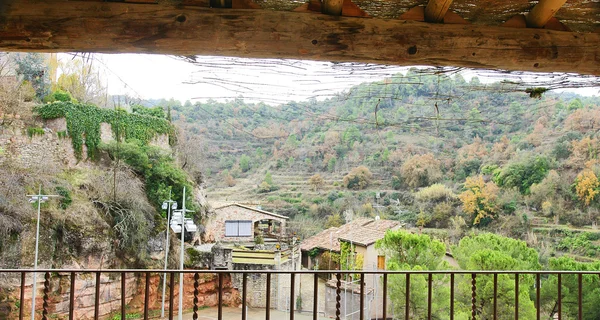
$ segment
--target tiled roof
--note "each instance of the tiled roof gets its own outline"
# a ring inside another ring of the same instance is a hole
[[[364,225],[359,228],[354,228],[344,235],[340,235],[339,240],[353,243],[365,246],[368,246],[374,243],[378,240],[383,238],[386,232],[387,231],[396,229],[401,226],[400,222],[396,221],[388,220],[373,220],[368,223]]]
[[[376,220],[368,218],[359,218],[339,227],[334,227],[327,229],[312,237],[303,240],[301,246],[301,250],[308,251],[314,248],[319,248],[325,250],[340,251],[340,240],[350,241],[367,246],[382,238],[387,230],[396,228],[400,226],[399,221],[383,220]]]
[[[213,203],[212,206],[213,210],[216,210],[231,206],[236,206],[250,210],[258,212],[263,214],[268,215],[282,219],[287,219],[288,221],[289,217],[284,216],[271,212],[245,205],[238,203]]]

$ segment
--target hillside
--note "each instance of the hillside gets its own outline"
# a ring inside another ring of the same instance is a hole
[[[298,233],[305,237],[324,227],[341,223],[344,217],[378,214],[423,228],[434,228],[440,237],[456,241],[467,229],[488,230],[526,240],[533,244],[545,238],[543,228],[550,225],[551,232],[559,232],[568,226],[588,228],[595,226],[598,215],[599,168],[597,159],[600,143],[597,131],[600,125],[600,98],[578,96],[569,93],[557,94],[540,89],[513,92],[506,83],[483,84],[475,77],[467,81],[460,76],[429,75],[414,70],[379,82],[362,84],[325,101],[293,102],[277,106],[242,101],[172,104],[172,118],[180,130],[179,149],[182,160],[188,170],[201,173],[210,201],[260,201],[262,206],[292,217]],[[355,167],[367,167],[365,182],[361,174],[345,178]],[[595,249],[583,255],[596,256]],[[586,246],[596,248],[591,239]],[[310,178],[319,175],[312,184]]]

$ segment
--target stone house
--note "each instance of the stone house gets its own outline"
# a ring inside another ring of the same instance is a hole
[[[330,252],[340,254],[341,242],[348,242],[352,244],[356,253],[361,254],[364,258],[364,262],[363,267],[367,270],[376,270],[378,263],[385,266],[385,259],[381,257],[377,252],[374,245],[376,241],[382,238],[387,230],[395,230],[401,227],[401,224],[397,221],[366,218],[358,218],[339,227],[332,227],[323,231],[312,237],[303,240],[300,247],[302,258],[301,262],[303,267],[309,269],[314,269],[318,264],[323,253]],[[320,269],[336,269],[340,266],[334,263],[331,267],[320,267]]]
[[[205,242],[220,242],[229,243],[233,242],[242,243],[253,243],[259,235],[266,241],[273,240],[277,241],[286,236],[286,221],[290,218],[253,207],[237,203],[215,205],[206,219],[205,227],[206,231],[205,237]]]
[[[340,269],[339,263],[328,263],[327,259],[320,258],[325,252],[340,253],[343,242],[349,244],[352,252],[349,257],[353,259],[360,256],[358,260],[362,260],[362,270],[369,271],[385,270],[386,257],[375,248],[376,241],[383,238],[387,230],[396,230],[402,227],[401,223],[397,221],[365,218],[360,218],[339,227],[329,228],[314,236],[304,240],[301,245],[302,264],[303,268],[314,269],[319,262],[328,266],[319,266],[319,269]],[[365,312],[372,318],[379,318],[383,302],[382,298],[381,275],[367,274],[365,278]],[[342,287],[341,304],[343,305],[342,316],[351,319],[358,319],[359,303],[359,279],[344,279]],[[323,284],[325,288],[325,300],[321,310],[327,315],[335,315],[336,296],[334,282],[330,281]]]

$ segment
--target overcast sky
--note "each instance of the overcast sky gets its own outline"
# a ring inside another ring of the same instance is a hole
[[[300,101],[311,98],[324,99],[360,83],[380,80],[400,72],[405,72],[406,68],[375,65],[288,60],[265,60],[219,57],[197,57],[196,63],[191,63],[180,58],[169,56],[137,54],[93,54],[94,63],[102,72],[110,94],[124,94],[143,99],[173,98],[182,101],[204,101],[210,98],[222,100],[240,96],[249,101],[263,101],[271,104],[275,104],[293,100]],[[578,89],[579,93],[590,95],[600,95],[599,88]],[[72,59],[68,54],[61,54],[58,59]],[[474,72],[464,72],[463,76],[470,78]],[[487,79],[483,76],[482,81],[497,81],[498,79]]]

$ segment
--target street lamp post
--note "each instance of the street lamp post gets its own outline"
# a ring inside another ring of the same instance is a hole
[[[184,244],[185,222],[185,214],[189,212],[190,213],[195,211],[186,209],[185,201],[186,197],[186,188],[184,187],[183,190],[182,209],[177,211],[181,211],[181,237],[180,260],[180,271],[184,270]],[[183,278],[184,275],[182,271],[179,278],[179,305],[178,320],[183,320]]]
[[[164,265],[164,269],[167,270],[168,266],[169,239],[169,234],[171,214],[171,209],[175,210],[177,207],[177,202],[171,199],[171,191],[170,189],[169,199],[163,202],[162,207],[163,210],[166,209],[168,213],[167,221],[166,234],[165,257]],[[163,276],[162,296],[161,311],[161,318],[164,318],[165,304],[166,279],[167,274],[166,271]]]
[[[39,237],[40,223],[41,203],[45,202],[51,197],[60,197],[57,195],[43,195],[41,192],[41,186],[40,184],[38,194],[34,195],[27,195],[29,203],[37,202],[37,218],[36,227],[35,248],[34,267],[32,289],[32,293],[31,316],[31,320],[35,320],[35,303],[37,282],[37,273],[34,271],[37,270],[38,259]]]

